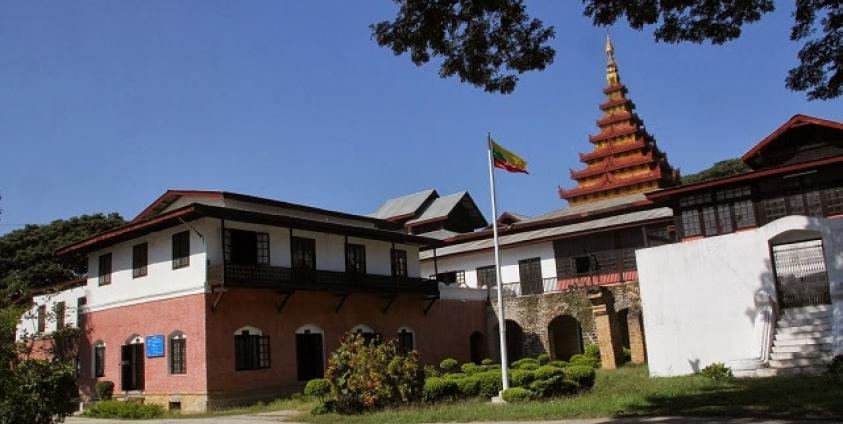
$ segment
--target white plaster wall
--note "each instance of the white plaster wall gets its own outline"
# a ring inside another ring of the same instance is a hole
[[[60,302],[65,302],[65,326],[78,327],[77,312],[78,299],[86,296],[86,287],[84,286],[75,287],[55,293],[46,294],[33,297],[33,304],[31,308],[23,314],[17,326],[16,333],[16,337],[19,341],[24,335],[33,335],[37,333],[37,327],[38,319],[37,310],[40,305],[46,305],[47,318],[45,329],[45,334],[49,334],[56,330],[57,323],[55,313],[55,305]]]
[[[206,244],[213,228],[208,218],[189,222],[190,226],[183,224],[92,252],[88,256],[87,310],[93,311],[130,304],[204,292],[206,283]],[[190,265],[179,269],[172,269],[172,234],[189,230],[190,238]],[[146,277],[132,278],[132,247],[143,242],[148,243],[148,271]],[[112,254],[112,271],[111,284],[99,287],[98,278],[99,256],[108,253]],[[206,239],[201,238],[194,229],[200,232]]]
[[[518,261],[536,257],[541,257],[542,278],[556,277],[556,268],[554,251],[552,242],[537,243],[500,249],[501,272],[503,283],[509,283],[520,282]],[[494,254],[492,250],[446,256],[437,259],[438,273],[465,270],[466,286],[474,288],[478,287],[476,268],[494,265]],[[421,275],[429,276],[434,274],[434,262],[432,258],[421,262]]]
[[[769,240],[788,231],[807,230],[817,231],[822,235],[833,299],[835,298],[835,331],[838,352],[841,338],[841,296],[843,292],[843,236],[841,232],[843,221],[795,216],[788,216],[753,230],[645,249],[636,251],[650,374],[659,377],[692,373],[712,363],[752,358],[759,349],[753,345],[754,322],[756,311],[755,294],[763,289],[775,294],[769,249]]]

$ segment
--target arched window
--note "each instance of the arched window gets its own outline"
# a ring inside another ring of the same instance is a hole
[[[379,338],[378,336],[372,328],[366,325],[362,324],[358,324],[351,329],[351,333],[361,336],[364,340],[366,344],[368,344],[375,340]]]
[[[415,350],[415,334],[413,330],[407,327],[401,327],[398,332],[398,345],[399,349],[402,354],[406,354],[414,350]]]
[[[263,336],[261,330],[254,327],[247,326],[241,328],[236,331],[234,336],[235,348],[235,371],[247,370],[265,369],[270,367],[270,343],[269,336]]]
[[[92,363],[93,367],[92,372],[94,377],[105,377],[105,363],[106,345],[103,341],[99,340],[93,344],[92,357]]]
[[[169,341],[169,366],[171,374],[186,374],[186,335],[178,330],[169,335],[168,339]]]
[[[305,325],[296,330],[296,348],[297,370],[297,380],[302,381],[308,381],[315,378],[322,378],[324,375],[324,334],[322,329],[314,325]]]

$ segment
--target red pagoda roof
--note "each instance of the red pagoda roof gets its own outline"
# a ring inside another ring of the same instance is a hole
[[[625,97],[620,97],[622,98],[611,99],[599,105],[599,108],[604,111],[610,109],[610,108],[628,104],[630,105],[630,108],[634,108],[634,105],[631,100]]]
[[[581,162],[586,162],[592,160],[608,156],[619,153],[622,153],[638,149],[648,148],[647,143],[642,140],[637,140],[637,141],[629,144],[613,145],[595,150],[595,151],[587,153],[581,153],[579,154]]]
[[[598,134],[597,135],[589,136],[589,141],[594,144],[598,142],[608,140],[616,137],[635,133],[641,130],[641,128],[637,126],[625,126],[623,127],[605,130]]]
[[[663,176],[660,166],[647,173],[629,178],[620,179],[613,181],[609,174],[604,174],[604,178],[601,182],[591,185],[585,186],[581,186],[568,190],[561,188],[559,190],[560,197],[568,199],[574,197],[597,192],[601,192],[644,182],[655,181],[660,180]]]
[[[638,119],[634,114],[629,111],[624,111],[615,113],[602,118],[596,121],[598,127],[602,128],[615,123],[630,120],[632,120],[634,124],[638,124]]]
[[[639,165],[650,163],[654,161],[654,159],[651,152],[647,152],[642,157],[627,159],[613,160],[611,156],[601,165],[594,166],[575,171],[571,170],[571,178],[576,180],[602,173]]]

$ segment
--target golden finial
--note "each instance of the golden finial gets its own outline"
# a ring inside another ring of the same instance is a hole
[[[607,58],[607,81],[610,86],[616,84],[620,82],[618,72],[617,66],[614,54],[614,47],[609,34],[607,33],[605,50]]]

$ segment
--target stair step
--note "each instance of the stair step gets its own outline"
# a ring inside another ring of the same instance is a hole
[[[794,319],[788,319],[784,318],[780,320],[777,325],[778,328],[792,327],[809,326],[816,325],[831,324],[831,317],[825,317],[823,318],[816,318]]]
[[[783,335],[796,334],[808,332],[823,331],[832,331],[832,326],[831,322],[826,324],[812,325],[801,326],[781,327],[777,328],[776,333],[777,335],[781,334]]]
[[[771,353],[770,358],[772,360],[782,360],[805,359],[815,359],[825,361],[829,361],[833,358],[830,352],[816,351],[811,352],[785,352]]]
[[[832,352],[832,344],[806,344],[804,345],[788,345],[786,346],[774,345],[772,349],[772,353],[781,353],[804,352]]]
[[[809,338],[813,338],[830,337],[832,333],[831,329],[823,331],[807,331],[794,333],[784,334],[777,333],[774,338],[777,342],[781,340],[789,340]]]
[[[832,311],[832,305],[825,304],[823,305],[819,305],[807,306],[792,308],[787,308],[783,309],[784,314],[793,313],[800,313],[821,312],[825,312]]]
[[[832,343],[832,338],[829,334],[829,336],[815,337],[804,337],[790,338],[778,339],[774,341],[774,346],[781,346],[804,345],[829,344]]]
[[[804,374],[821,374],[826,371],[826,367],[798,367],[796,368],[766,368],[756,370],[756,377],[765,377],[784,376]]]
[[[831,311],[821,311],[823,312],[818,312],[786,313],[780,317],[784,320],[805,319],[831,319],[833,315]]]

